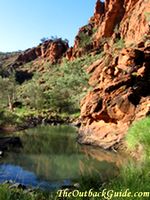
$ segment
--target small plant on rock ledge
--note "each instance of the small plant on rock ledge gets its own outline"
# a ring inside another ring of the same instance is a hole
[[[145,12],[144,14],[146,18],[147,22],[150,22],[150,12]]]
[[[122,39],[116,40],[116,43],[114,44],[114,48],[121,49],[125,47],[125,41]]]

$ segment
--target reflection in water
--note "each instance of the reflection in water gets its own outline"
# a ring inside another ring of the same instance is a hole
[[[127,160],[126,155],[124,155],[117,153],[109,151],[106,151],[102,149],[100,150],[101,149],[94,147],[96,148],[94,148],[90,146],[82,146],[81,151],[88,156],[101,162],[104,161],[108,162],[109,163],[114,163],[119,169]]]
[[[75,128],[68,126],[59,126],[55,127],[47,126],[42,126],[14,134],[20,136],[23,144],[23,148],[18,151],[20,152],[12,152],[7,154],[4,158],[0,160],[0,182],[7,180],[12,180],[21,183],[25,185],[30,185],[41,188],[52,189],[60,187],[63,185],[69,185],[75,181],[79,180],[81,176],[90,177],[95,175],[103,181],[113,176],[118,172],[117,168],[122,162],[122,157],[118,155],[103,151],[97,148],[92,147],[88,146],[81,146],[76,143],[76,139]]]

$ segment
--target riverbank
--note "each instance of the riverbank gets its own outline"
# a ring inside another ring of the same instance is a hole
[[[69,114],[63,113],[59,113],[53,112],[50,110],[40,110],[42,111],[33,110],[17,109],[12,112],[7,110],[2,111],[0,114],[0,131],[9,133],[35,127],[38,125],[45,125],[47,124],[52,125],[71,124],[78,125],[77,120],[78,122],[79,113],[76,113],[68,115]]]
[[[39,190],[28,189],[24,189],[20,187],[11,187],[11,185],[7,184],[1,184],[0,187],[0,199],[3,200],[17,200],[15,199],[20,200],[53,200],[54,195],[39,191]]]

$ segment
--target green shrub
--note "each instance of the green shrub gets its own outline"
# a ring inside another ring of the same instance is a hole
[[[125,41],[122,39],[117,39],[115,44],[114,45],[115,48],[120,49],[124,48],[125,46]]]
[[[16,188],[12,189],[9,188],[9,185],[0,185],[0,199],[3,200],[55,200],[56,198],[56,196],[54,192],[53,194],[49,193],[49,194],[44,192],[36,191],[31,192],[27,192],[21,189]]]
[[[29,106],[30,108],[34,108],[38,110],[42,109],[43,107],[44,109],[45,99],[46,101],[45,97],[44,92],[42,87],[37,81],[33,79],[33,80],[25,82],[24,84],[19,87],[18,86],[18,91],[17,96],[18,100],[21,100],[25,106]]]
[[[137,145],[141,144],[144,148],[145,157],[142,157],[146,159],[144,159],[139,162],[132,160],[125,165],[124,164],[120,170],[120,174],[119,177],[118,177],[110,182],[110,183],[106,185],[106,188],[111,190],[118,191],[129,189],[132,193],[137,192],[148,192],[150,187],[149,178],[150,180],[150,173],[149,169],[150,163],[149,159],[150,157],[150,153],[149,149],[150,143],[150,118],[148,117],[144,119],[133,124],[129,130],[129,131],[126,138],[128,148],[132,151],[136,148]],[[130,197],[131,200],[145,199],[149,199],[148,195],[147,197]],[[118,199],[124,200],[124,197]],[[114,199],[116,198],[112,198],[112,200]]]
[[[129,131],[126,137],[127,144],[130,149],[134,149],[137,145],[142,144],[147,152],[148,149],[149,151],[150,139],[150,117],[146,117],[148,118],[143,119],[140,121],[134,123],[129,130]]]
[[[144,13],[147,21],[150,22],[150,12],[146,12]]]
[[[89,45],[90,45],[92,41],[92,37],[89,35],[83,32],[82,31],[79,35],[80,40],[79,45],[79,47],[84,48]]]
[[[13,102],[15,101],[16,97],[16,85],[15,76],[13,75],[9,76],[11,77],[3,78],[0,76],[0,102],[1,108],[5,107],[9,107],[10,110],[12,110],[13,106]]]
[[[50,106],[51,107],[60,111],[67,112],[71,113],[79,110],[79,103],[83,95],[83,88],[87,89],[88,83],[88,77],[83,68],[83,63],[81,59],[76,59],[75,61],[71,62],[64,61],[61,66],[53,70],[53,74],[48,82],[48,84],[50,87],[49,91],[46,91],[49,100]]]

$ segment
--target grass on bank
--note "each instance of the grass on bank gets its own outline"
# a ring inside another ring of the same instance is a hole
[[[140,144],[142,144],[144,148],[145,152],[149,151],[150,149],[149,150],[150,144],[150,117],[146,117],[148,118],[142,119],[142,120],[137,122],[133,124],[131,128],[130,128],[127,136],[126,139],[127,144],[129,149],[133,150]]]
[[[140,153],[144,155],[140,158],[143,159],[138,162],[139,161],[133,161],[126,165],[121,168],[119,177],[113,180],[108,184],[107,188],[116,191],[124,190],[129,188],[129,189],[132,193],[137,192],[145,192],[149,192],[149,196],[145,197],[130,197],[131,200],[135,200],[150,199],[150,117],[146,117],[146,118],[133,124],[129,130],[126,139],[127,146],[130,152],[131,151],[135,151],[138,146],[138,145],[142,145],[143,149],[144,150]],[[118,198],[121,200],[125,199],[123,196],[122,198]],[[111,199],[115,199],[117,198],[113,198]],[[139,157],[141,156],[140,154]]]
[[[0,188],[0,200],[55,200],[55,198],[54,194],[50,194],[43,192],[37,191],[27,192],[26,190],[14,188],[15,189],[10,189],[9,185],[1,185]]]

